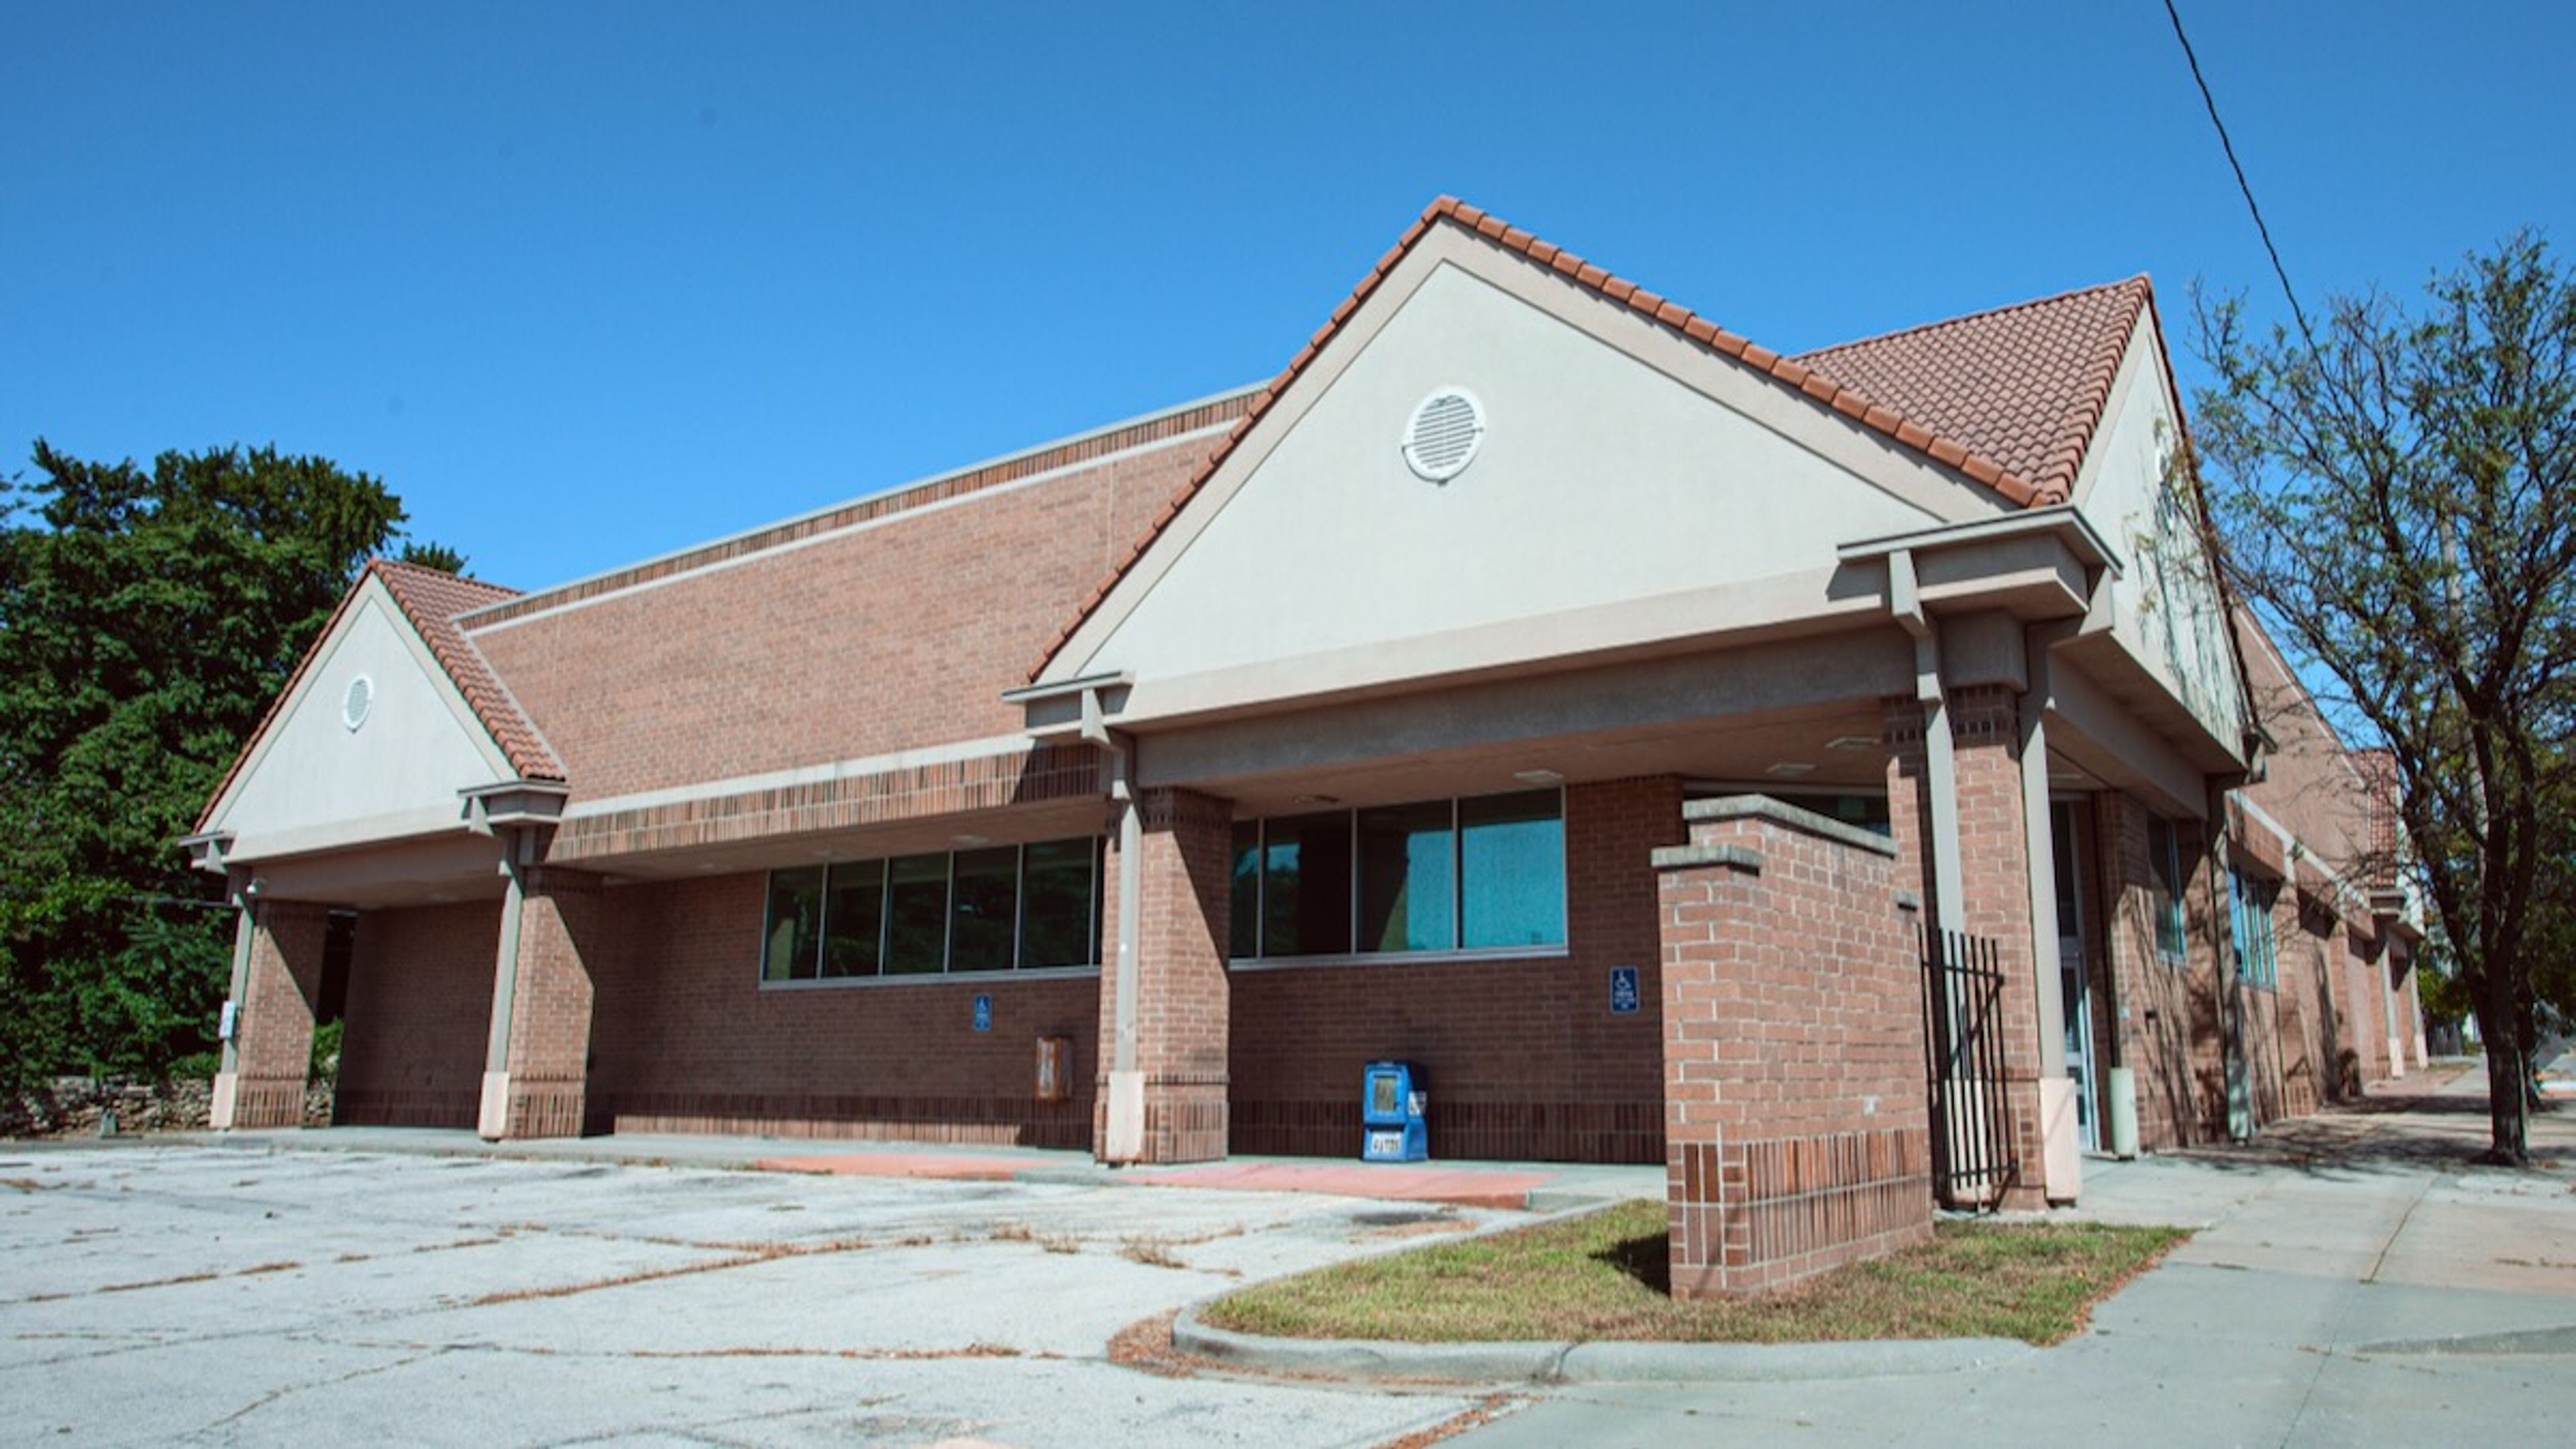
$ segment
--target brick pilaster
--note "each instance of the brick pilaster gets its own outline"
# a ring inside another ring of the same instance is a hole
[[[1934,837],[1937,817],[1930,776],[1923,705],[1901,698],[1886,701],[1884,719],[1892,835],[1899,849],[1893,878],[1904,888],[1921,890],[1927,924],[1994,940],[2005,981],[1999,1005],[2011,1150],[2020,1170],[2003,1197],[2007,1208],[2035,1208],[2045,1205],[2039,1080],[2040,1052],[2035,964],[2042,959],[2032,939],[2030,852],[2020,759],[2019,698],[2009,686],[1973,686],[1950,692],[1945,709],[1951,741],[1960,865],[1961,921],[1937,920]]]
[[[1141,843],[1138,861],[1123,860],[1113,835],[1105,890],[1104,959],[1100,990],[1101,1089],[1094,1138],[1096,1156],[1110,1161],[1109,1122],[1117,1057],[1122,892],[1121,872],[1138,870],[1135,1070],[1142,1075],[1143,1135],[1133,1162],[1174,1163],[1221,1159],[1228,1149],[1228,1061],[1230,994],[1227,972],[1231,895],[1231,809],[1226,801],[1184,790],[1155,789],[1139,792]]]
[[[600,879],[595,875],[540,865],[526,869],[519,925],[516,978],[508,1050],[508,1138],[577,1136],[583,1130],[600,916]]]
[[[236,1067],[228,1126],[239,1128],[301,1127],[328,924],[327,907],[301,901],[263,900],[256,904],[245,988],[236,1029]]]

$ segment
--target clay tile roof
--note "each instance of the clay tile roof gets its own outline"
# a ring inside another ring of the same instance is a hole
[[[2152,292],[2142,276],[1802,354],[1796,361],[1847,386],[1906,419],[1984,456],[2052,502],[2070,497],[2077,471],[2105,407],[2126,345]]]
[[[247,739],[210,796],[194,827],[201,831],[208,827],[218,804],[245,767],[259,738],[273,725],[313,664],[323,641],[346,612],[369,574],[379,578],[521,778],[560,781],[566,778],[562,765],[455,622],[457,614],[516,596],[518,590],[383,558],[370,560]]]
[[[1420,240],[1442,221],[1457,225],[1646,317],[1952,469],[2027,508],[2062,502],[2070,496],[2074,472],[2103,409],[2137,311],[2148,296],[2143,278],[1791,358],[1782,356],[1451,196],[1433,201],[1283,371],[1258,395],[1224,441],[1043,649],[1027,675],[1033,682],[1233,450]],[[1930,369],[1918,377],[1905,370],[1909,359]]]

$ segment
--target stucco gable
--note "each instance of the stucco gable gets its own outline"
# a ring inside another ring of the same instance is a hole
[[[519,773],[377,572],[370,570],[339,609],[208,810],[200,830],[234,837],[227,856],[242,861],[363,842],[392,840],[458,829],[464,819],[458,791],[507,782]]]
[[[1365,656],[1416,641],[1447,639],[1450,664],[1474,667],[1754,626],[1769,618],[1831,608],[1836,545],[1850,539],[1996,515],[2015,506],[1995,490],[1635,311],[1474,233],[1449,227],[1413,245],[1356,312],[1336,319],[1335,346],[1247,430],[1053,654],[1040,683],[1117,671],[1150,681],[1242,671],[1286,660]],[[1427,395],[1461,387],[1481,403],[1487,432],[1471,465],[1445,483],[1416,475],[1400,449],[1409,418]]]

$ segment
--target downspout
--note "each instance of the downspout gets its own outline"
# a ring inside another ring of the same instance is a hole
[[[1134,786],[1135,742],[1106,728],[1097,690],[1085,689],[1082,694],[1081,738],[1105,752],[1110,775],[1109,794],[1118,815],[1119,892],[1109,1097],[1104,1119],[1103,1159],[1112,1163],[1137,1161],[1143,1156],[1145,1119],[1142,1072],[1139,1068],[1141,863],[1142,827]]]
[[[1899,548],[1887,556],[1889,608],[1892,615],[1914,641],[1916,696],[1925,711],[1926,772],[1929,807],[1926,825],[1932,877],[1930,884],[1935,929],[1964,930],[1965,913],[1956,800],[1957,781],[1954,746],[1948,721],[1937,629],[1922,608],[1912,550]]]
[[[489,1141],[499,1141],[509,1132],[509,1049],[514,1027],[515,997],[525,882],[521,850],[528,837],[523,831],[504,831],[501,836],[500,867],[505,887],[494,970],[494,983],[478,1117],[478,1135]]]

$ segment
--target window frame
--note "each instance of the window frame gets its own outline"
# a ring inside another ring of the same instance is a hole
[[[915,852],[773,868],[763,873],[760,943],[755,962],[757,985],[762,991],[885,987],[970,981],[1037,980],[1098,975],[1102,968],[1102,930],[1105,923],[1105,836],[1088,836]],[[1029,854],[1032,848],[1077,842],[1089,845],[1089,889],[1084,931],[1092,959],[1088,963],[1042,967],[1025,967]],[[957,901],[957,857],[1008,848],[1013,852],[1011,955],[1009,966],[960,970],[954,966]],[[893,893],[896,861],[934,856],[941,857],[943,894],[939,963],[936,969],[904,972],[886,970],[894,926]],[[874,872],[877,888],[877,946],[874,971],[865,974],[825,975],[830,956],[832,902],[837,878],[844,872]],[[773,914],[777,876],[822,871],[812,959],[805,963],[808,974],[773,979],[769,974],[771,939],[778,925]]]
[[[1560,786],[1377,804],[1237,820],[1235,828],[1250,827],[1253,861],[1250,907],[1254,930],[1252,955],[1234,954],[1231,928],[1227,945],[1229,970],[1256,971],[1328,966],[1565,957],[1570,952],[1571,922],[1570,864],[1566,856],[1566,790]],[[1359,949],[1365,919],[1365,889],[1359,818],[1363,812],[1410,809],[1445,803],[1448,813],[1449,940],[1463,944],[1466,932],[1468,882],[1462,825],[1462,801],[1541,795],[1553,796],[1557,842],[1555,909],[1561,939],[1548,943],[1496,946],[1455,945],[1436,949]],[[1273,956],[1262,953],[1267,946],[1270,820],[1310,820],[1323,815],[1339,815],[1347,832],[1347,950]],[[1230,835],[1229,859],[1239,858],[1240,848]]]
[[[2150,908],[2156,958],[2161,962],[2179,967],[2187,964],[2189,947],[2186,904],[2186,879],[2181,867],[2180,831],[2175,822],[2161,815],[2149,814],[2147,827],[2150,874]],[[2157,851],[2159,833],[2162,837],[2162,851]]]
[[[2281,882],[2254,873],[2242,867],[2230,865],[2231,933],[2237,979],[2246,985],[2278,992],[2278,945],[2277,908]],[[2249,929],[2259,923],[2259,932]]]

